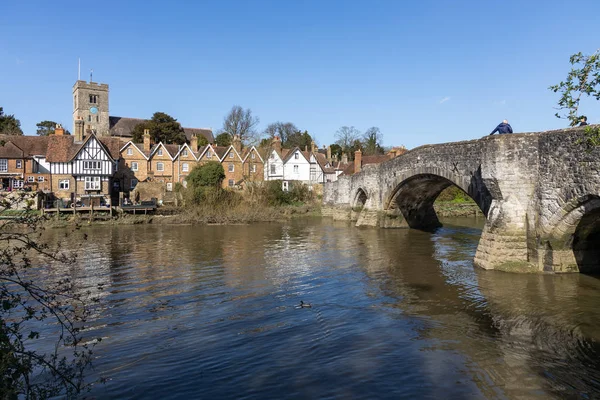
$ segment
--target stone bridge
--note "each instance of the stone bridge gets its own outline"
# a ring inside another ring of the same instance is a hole
[[[376,226],[384,228],[404,227],[432,231],[441,225],[432,206],[439,193],[450,185],[455,185],[468,194],[482,210],[486,221],[475,256],[475,264],[486,269],[497,269],[513,271],[600,272],[600,148],[587,146],[582,128],[572,129],[534,133],[495,135],[476,140],[417,147],[403,155],[378,165],[368,165],[352,176],[340,176],[338,181],[325,184],[323,199],[325,212],[357,221],[356,226]]]

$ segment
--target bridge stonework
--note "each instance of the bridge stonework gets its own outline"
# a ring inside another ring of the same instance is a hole
[[[382,164],[367,166],[359,173],[349,176],[340,176],[338,181],[325,184],[323,199],[324,214],[332,214],[335,218],[357,220],[357,226],[376,226],[384,228],[409,228],[432,230],[441,225],[432,206],[440,192],[451,185],[456,185],[472,197],[487,218],[473,262],[482,268],[515,271],[591,272],[599,271],[600,255],[600,148],[586,146],[582,128],[546,132],[489,136],[478,140],[421,146]]]

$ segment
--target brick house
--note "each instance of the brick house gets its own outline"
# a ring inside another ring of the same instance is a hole
[[[253,145],[251,148],[244,149],[243,154],[243,175],[245,180],[251,182],[260,181],[264,181],[264,161],[259,152]]]

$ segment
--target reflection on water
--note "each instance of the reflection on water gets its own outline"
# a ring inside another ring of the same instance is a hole
[[[315,220],[244,226],[145,226],[86,229],[89,238],[76,269],[47,268],[46,276],[74,275],[81,290],[89,290],[102,298],[87,334],[105,338],[96,348],[94,376],[109,377],[107,384],[94,388],[95,398],[323,398],[555,398],[600,396],[598,374],[600,347],[600,281],[585,275],[518,275],[474,269],[472,261],[481,230],[481,220],[447,220],[445,227],[432,234],[411,230],[357,229],[345,223]],[[300,300],[312,303],[312,309],[297,309]],[[51,230],[49,240],[58,240],[64,233]]]

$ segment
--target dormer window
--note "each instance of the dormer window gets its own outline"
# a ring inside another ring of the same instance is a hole
[[[159,148],[157,152],[158,157],[159,156],[162,156],[163,154],[162,148]]]

